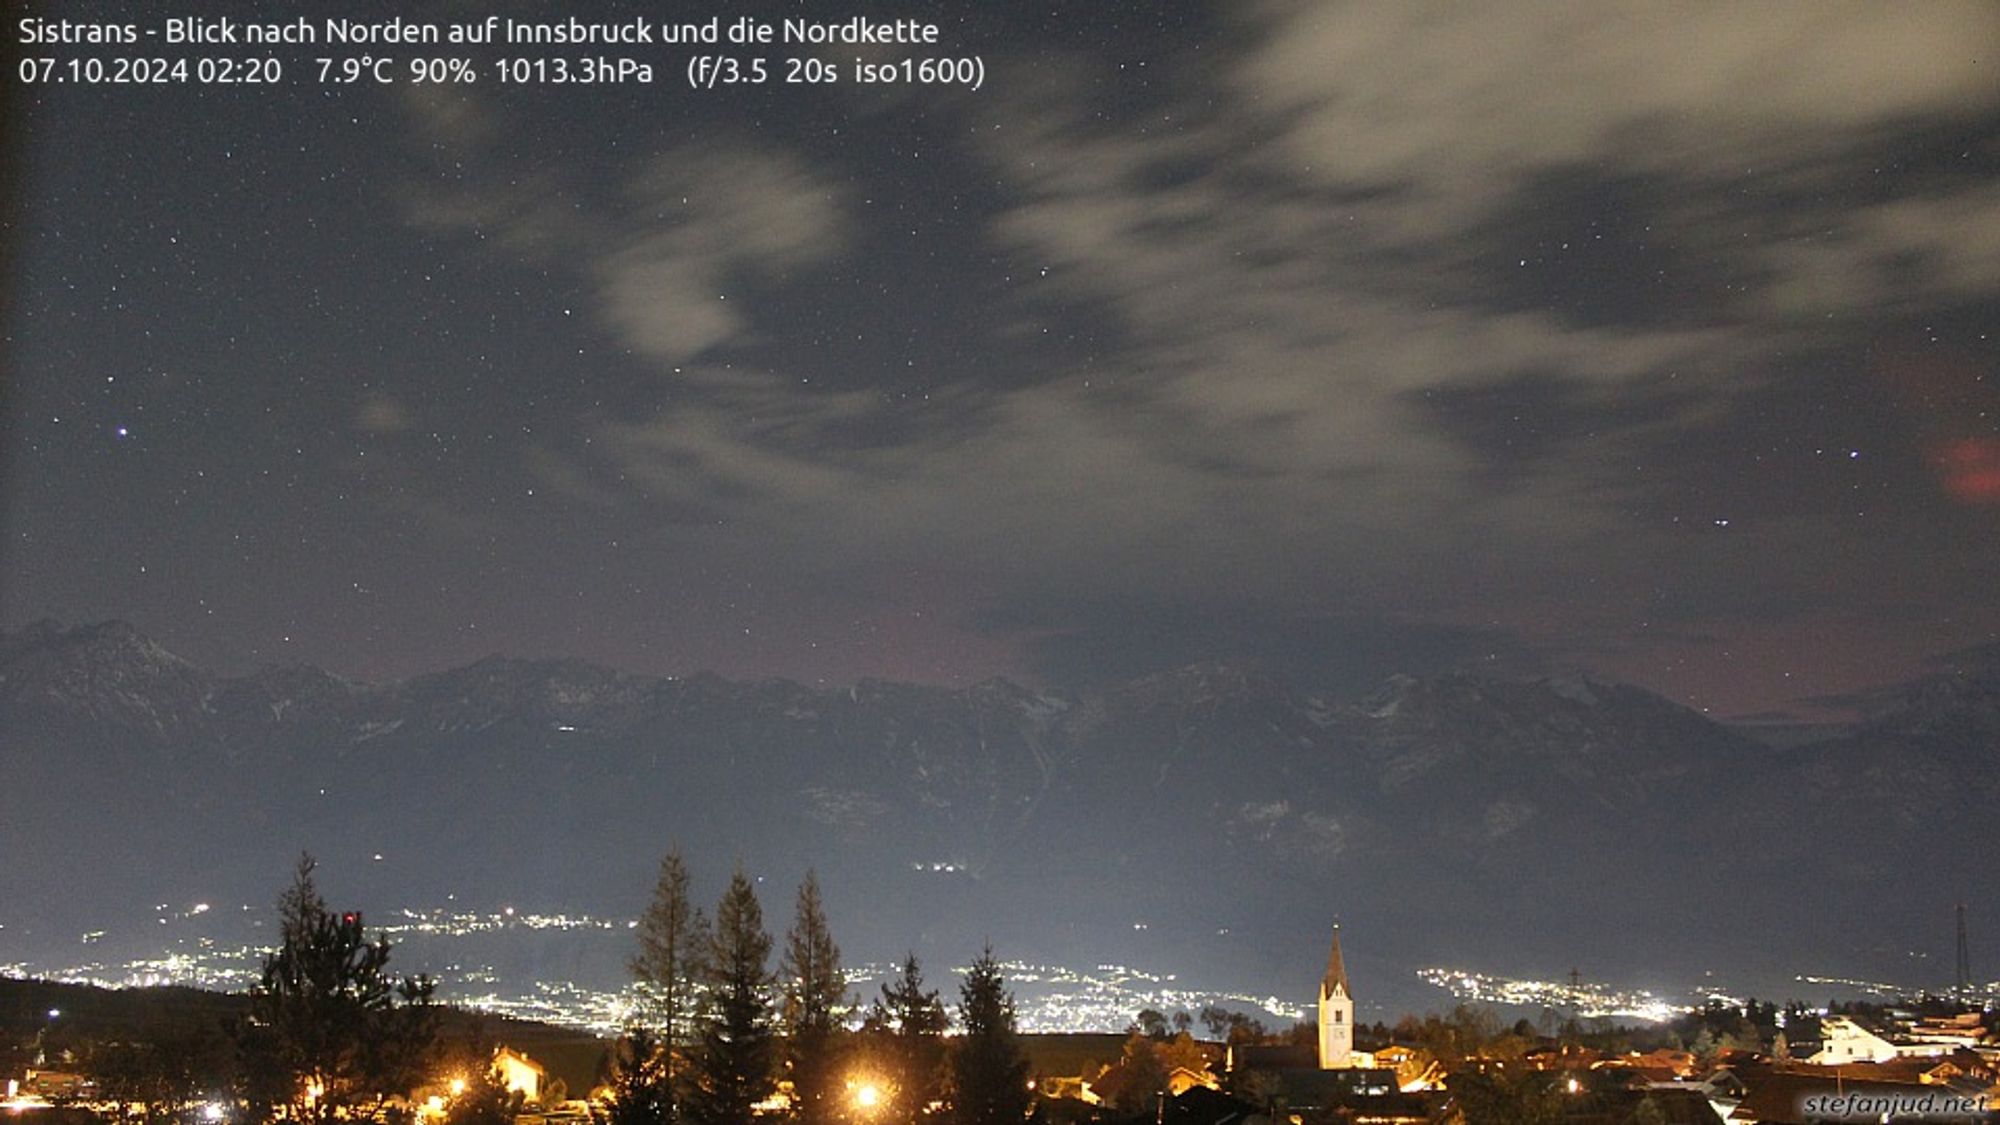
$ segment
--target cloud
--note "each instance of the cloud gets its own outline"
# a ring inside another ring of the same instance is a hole
[[[637,497],[677,522],[713,521],[716,503],[815,495],[837,479],[837,472],[780,448],[789,437],[781,419],[803,419],[803,411],[765,375],[720,361],[701,367],[696,361],[752,346],[782,314],[778,301],[792,273],[825,261],[844,244],[841,194],[805,161],[786,152],[730,141],[689,141],[631,171],[610,201],[599,200],[574,176],[548,169],[482,177],[470,186],[411,188],[405,201],[408,218],[422,227],[467,233],[552,269],[572,270],[596,298],[583,304],[623,347],[642,358],[678,400],[675,409],[640,422],[597,411],[578,413],[567,449],[546,439],[524,452],[523,463],[536,479],[559,495],[597,509]],[[493,133],[474,110],[442,116],[426,101],[419,120],[473,148]]]
[[[756,313],[745,283],[781,281],[789,272],[827,259],[842,246],[839,195],[824,177],[797,157],[751,147],[691,147],[658,160],[628,187],[630,206],[617,234],[595,261],[604,318],[639,352],[670,363],[687,362],[752,330]]]
[[[1173,464],[1207,484],[1177,493],[1189,505],[1182,517],[1221,510],[1307,550],[1342,552],[1350,535],[1411,537],[1412,515],[1445,510],[1472,522],[1503,514],[1498,506],[1472,517],[1461,511],[1467,478],[1484,470],[1474,452],[1434,427],[1419,402],[1429,392],[1536,377],[1576,386],[1585,395],[1620,395],[1672,372],[1734,367],[1757,351],[1738,326],[1659,327],[1573,324],[1552,311],[1494,310],[1455,300],[1435,279],[1457,249],[1412,248],[1371,229],[1378,204],[1330,197],[1320,187],[1255,170],[1261,149],[1234,116],[1190,124],[1180,133],[1139,138],[1052,104],[1012,114],[989,151],[1024,197],[994,220],[994,235],[1021,261],[1046,263],[1053,280],[1048,300],[1086,302],[1116,318],[1123,347],[1097,375],[1119,391],[1095,405],[1084,395],[1075,403],[1142,453],[1146,474]],[[1578,523],[1569,481],[1557,479],[1542,513],[1522,512],[1537,530]],[[1003,414],[1017,419],[1036,412],[1025,400],[1050,397],[1048,390],[1028,390]],[[1019,438],[1011,444],[1039,466],[1051,443]]]
[[[1919,314],[1950,303],[1988,299],[2000,288],[2000,187],[1990,183],[1957,184],[1948,190],[1856,208],[1809,235],[1776,242],[1759,250],[1767,279],[1759,295],[1768,316],[1811,320],[1898,312]]]
[[[395,397],[382,392],[371,392],[365,396],[356,411],[355,424],[366,433],[384,435],[407,432],[414,427],[414,418],[408,407]]]
[[[1082,627],[1043,645],[1043,663],[1068,668],[1144,654],[1108,639],[1156,617],[1220,644],[1245,634],[1198,620],[1201,605],[1257,606],[1253,619],[1351,622],[1361,605],[1380,629],[1324,630],[1274,646],[1299,661],[1310,642],[1438,661],[1560,610],[1576,638],[1615,634],[1637,591],[1696,601],[1677,621],[1772,597],[1796,577],[1771,561],[1825,549],[1821,511],[1794,512],[1790,479],[1733,491],[1768,504],[1718,541],[1719,450],[1744,447],[1757,411],[1798,404],[1797,369],[1823,380],[1867,378],[1837,357],[1883,318],[1990,299],[2000,280],[2000,194],[1962,166],[1860,194],[1853,182],[1884,155],[1993,111],[1996,87],[1971,45],[2000,40],[1993,7],[1348,6],[1314,3],[1233,7],[1241,32],[1135,111],[1085,94],[1113,65],[1087,56],[996,75],[980,100],[940,103],[939,118],[966,113],[957,151],[926,145],[943,185],[995,184],[952,212],[972,253],[947,273],[963,281],[988,264],[1026,280],[951,328],[960,363],[942,362],[922,401],[906,401],[867,353],[829,380],[793,305],[851,314],[811,287],[816,277],[894,268],[887,225],[831,168],[775,143],[703,135],[633,169],[610,199],[579,192],[563,172],[426,199],[412,212],[571,272],[595,321],[653,377],[652,391],[578,413],[573,442],[534,461],[546,482],[595,506],[638,504],[681,530],[766,545],[819,577],[920,566],[958,576],[1026,637],[1055,626],[1025,611],[1049,590]],[[1988,480],[1983,452],[1952,479]],[[475,127],[434,112],[439,127],[476,137]],[[1051,324],[1087,338],[1051,347]]]
[[[538,169],[482,179],[478,186],[439,191],[432,187],[406,188],[401,197],[409,220],[420,228],[469,234],[528,260],[543,263],[564,263],[573,254],[592,255],[616,233],[604,220],[583,210],[576,201],[578,189],[557,172]]]
[[[395,87],[396,95],[419,137],[455,159],[462,159],[474,151],[506,135],[503,123],[491,100],[480,96],[478,88],[462,84],[404,82]]]
[[[691,392],[684,403],[659,419],[640,423],[604,421],[594,434],[623,477],[648,499],[696,511],[719,505],[755,504],[776,520],[795,518],[806,508],[835,501],[860,482],[854,471],[825,456],[832,448],[824,433],[843,413],[859,409],[860,395],[810,399],[792,395],[772,377],[712,369],[684,371],[679,386]]]
[[[1859,158],[1854,146],[1912,115],[1960,112],[1975,72],[1953,61],[1880,88],[1875,80],[1986,17],[1970,8],[1922,14],[1889,31],[1775,9],[1674,19],[1643,9],[1608,12],[1329,9],[1256,7],[1255,48],[1161,109],[1172,126],[1098,115],[1057,76],[1033,88],[997,84],[972,150],[1010,190],[986,216],[988,242],[1033,284],[991,311],[993,344],[1030,373],[1004,384],[953,385],[891,444],[857,441],[894,413],[879,396],[833,394],[774,373],[709,372],[657,419],[605,429],[620,471],[655,497],[728,509],[777,538],[812,542],[814,563],[833,569],[921,554],[1007,592],[1074,583],[1111,595],[1138,573],[1159,599],[1266,598],[1300,611],[1389,596],[1414,615],[1462,613],[1493,589],[1521,606],[1575,599],[1585,558],[1606,601],[1661,565],[1660,553],[1710,550],[1675,532],[1632,524],[1632,451],[1669,452],[1690,432],[1718,442],[1773,358],[1801,347],[1795,318],[1763,309],[1766,292],[1736,296],[1677,319],[1568,316],[1557,292],[1545,307],[1498,306],[1466,277],[1492,267],[1504,223],[1536,205],[1550,169],[1579,169],[1585,197],[1595,175],[1646,178],[1656,221],[1686,243],[1685,262],[1725,261],[1715,280],[1751,261],[1775,280],[1781,249],[1740,235],[1768,212],[1701,183],[1730,174],[1746,154],[1808,177]],[[1984,258],[1950,248],[1948,230],[1979,210],[1952,185],[1928,198],[1797,217],[1865,237],[1854,258],[1877,269],[1918,247],[1944,256],[1935,289],[1977,294]],[[707,244],[666,241],[637,250],[629,272],[672,328],[655,339],[638,317],[611,314],[663,358],[749,326],[712,307],[703,290],[722,276]],[[808,172],[766,162],[747,182],[766,185],[775,201],[744,208],[773,234],[737,273],[869,252],[865,229],[834,243]],[[1098,321],[1093,362],[1033,365],[1040,327],[1081,308]]]
[[[1450,262],[1447,240],[1494,232],[1491,223],[1535,221],[1550,179],[1573,176],[1608,184],[1635,177],[1655,184],[1646,229],[1718,280],[1740,273],[1748,293],[1730,310],[1768,327],[1911,310],[1990,293],[2000,280],[2000,197],[1973,164],[1935,178],[1901,169],[1896,146],[1944,123],[1974,124],[2000,104],[1988,44],[2000,40],[2000,8],[1978,3],[1942,3],[1913,8],[1846,3],[1706,5],[1680,11],[1641,5],[1366,5],[1285,3],[1252,8],[1256,44],[1233,81],[1276,131],[1267,162],[1298,180],[1370,195],[1357,212],[1384,244],[1414,247],[1436,266]],[[1900,185],[1900,197],[1867,204],[1856,197]]]
[[[760,318],[775,315],[772,304],[756,299],[796,271],[829,258],[844,243],[841,195],[829,180],[795,155],[750,144],[688,141],[629,174],[617,199],[601,202],[582,180],[548,167],[481,176],[471,186],[409,188],[404,203],[411,221],[423,227],[469,233],[545,265],[575,270],[591,281],[598,298],[594,311],[624,345],[667,366],[689,362],[713,350],[752,341]],[[474,148],[485,130],[421,116],[433,128],[455,129],[460,143]]]
[[[1976,114],[1996,101],[1989,44],[2000,40],[2000,9],[1977,3],[1939,3],[1917,7],[1840,3],[1810,5],[1740,4],[1672,8],[1637,4],[1383,5],[1302,3],[1259,6],[1260,45],[1236,77],[1245,96],[1286,121],[1282,139],[1288,159],[1304,174],[1343,187],[1411,188],[1419,206],[1403,214],[1435,232],[1450,228],[1501,202],[1541,170],[1569,166],[1633,169],[1676,176],[1723,175],[1835,153],[1858,134],[1936,115]]]

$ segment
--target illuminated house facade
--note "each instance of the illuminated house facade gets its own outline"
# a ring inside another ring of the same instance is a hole
[[[1855,1062],[1883,1062],[1895,1058],[1898,1052],[1892,1043],[1843,1016],[1828,1016],[1822,1022],[1822,1044],[1820,1050],[1807,1061],[1820,1065],[1836,1065]]]
[[[509,1048],[502,1047],[496,1052],[493,1062],[493,1069],[500,1084],[511,1091],[520,1093],[526,1101],[534,1102],[540,1099],[546,1074],[546,1069],[525,1055]]]

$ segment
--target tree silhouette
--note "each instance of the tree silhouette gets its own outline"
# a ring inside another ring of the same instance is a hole
[[[752,1107],[774,1090],[771,978],[768,967],[771,944],[751,882],[739,868],[718,904],[713,933],[706,957],[707,991],[703,999],[699,1035],[684,1112],[696,1125],[744,1125],[752,1115]]]
[[[926,1119],[941,1094],[944,1053],[943,1034],[949,1022],[936,990],[925,990],[919,961],[913,953],[907,955],[899,978],[884,984],[865,1022],[865,1029],[880,1059],[880,1068],[892,1086],[892,1101],[887,1113],[889,1119],[913,1125]]]
[[[839,1010],[847,1001],[847,987],[839,966],[839,951],[828,928],[815,874],[809,871],[798,892],[795,919],[787,938],[781,969],[784,995],[781,1024],[784,1033],[795,1115],[808,1125],[822,1125],[836,1118],[836,1100],[841,1087]]]
[[[266,958],[261,980],[253,991],[252,1022],[246,1030],[246,1069],[252,1070],[248,1101],[281,1104],[293,1120],[321,1125],[341,1118],[373,1115],[391,1094],[406,1094],[425,1078],[435,1058],[438,1012],[431,1003],[435,982],[423,976],[394,980],[387,970],[391,946],[385,935],[368,941],[359,912],[336,914],[327,908],[313,881],[314,861],[308,854],[299,860],[293,884],[280,899],[281,946]]]
[[[235,1056],[221,1026],[207,1020],[184,1023],[157,1017],[131,1037],[96,1045],[89,1053],[89,1068],[105,1097],[121,1105],[138,1107],[143,1122],[152,1125],[178,1120],[201,1101],[216,1097],[235,1080]]]
[[[960,1019],[964,1033],[953,1048],[951,1102],[955,1125],[1018,1125],[1026,1116],[1033,1098],[1027,1084],[1029,1065],[1019,1040],[1014,1002],[989,945],[969,969],[961,986]]]
[[[614,1046],[607,1084],[609,1095],[600,1103],[593,1103],[591,1113],[593,1125],[670,1125],[678,1111],[671,1087],[673,1080],[666,1063],[667,1051],[653,1032],[643,1026],[633,1026]]]
[[[629,965],[646,999],[641,1021],[651,1025],[650,1043],[659,1055],[645,1064],[661,1071],[656,1082],[649,1081],[650,1097],[660,1097],[664,1123],[678,1121],[685,1056],[693,1049],[699,1002],[699,985],[705,974],[704,962],[711,939],[705,917],[690,905],[688,872],[677,845],[663,857],[653,897],[638,924],[639,951]]]

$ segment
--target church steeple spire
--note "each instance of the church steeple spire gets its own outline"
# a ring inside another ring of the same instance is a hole
[[[1340,939],[1340,929],[1338,923],[1334,923],[1332,940],[1325,974],[1323,978],[1321,991],[1323,996],[1338,996],[1351,997],[1352,993],[1344,963]]]
[[[1320,986],[1318,1002],[1318,1044],[1319,1064],[1322,1069],[1346,1068],[1354,1065],[1353,1040],[1354,1003],[1341,948],[1339,926],[1335,923],[1326,970]]]

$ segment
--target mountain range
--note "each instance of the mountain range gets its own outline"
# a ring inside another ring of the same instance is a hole
[[[55,962],[88,931],[144,946],[155,908],[196,901],[268,907],[301,850],[320,857],[330,895],[373,910],[446,901],[635,916],[662,851],[677,843],[707,889],[738,865],[764,879],[766,917],[781,930],[796,880],[816,869],[849,959],[889,959],[907,947],[960,963],[988,939],[1005,955],[1051,963],[1157,965],[1224,986],[1308,999],[1329,926],[1340,920],[1360,991],[1402,998],[1414,969],[1436,963],[1557,977],[1572,966],[1637,983],[1685,987],[1709,971],[1716,987],[1814,996],[1798,972],[1950,984],[1952,907],[1966,901],[1977,933],[2000,926],[1992,857],[2000,852],[2000,662],[1981,656],[1883,695],[1868,718],[1813,740],[1762,740],[1639,688],[1576,678],[1389,677],[1365,696],[1333,699],[1240,665],[1198,664],[1087,692],[1029,688],[1000,679],[964,688],[868,681],[845,687],[629,675],[578,661],[497,659],[393,683],[362,684],[302,665],[224,676],[182,660],[129,624],[37,624],[0,639],[0,962]],[[539,971],[616,974],[544,951]]]

